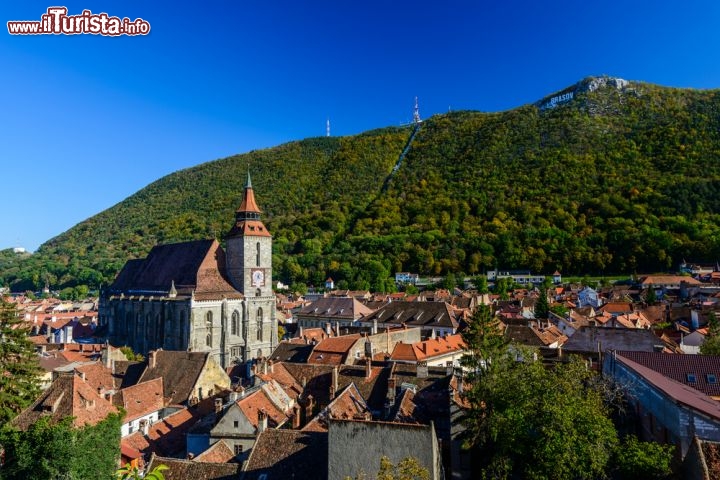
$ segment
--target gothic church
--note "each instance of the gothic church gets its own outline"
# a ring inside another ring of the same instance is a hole
[[[111,286],[102,292],[99,308],[100,323],[107,326],[109,341],[116,346],[128,345],[136,352],[144,354],[156,349],[210,352],[223,367],[270,355],[277,343],[277,325],[275,315],[275,299],[272,289],[272,238],[260,218],[261,212],[256,202],[249,172],[242,202],[236,212],[234,225],[226,236],[226,251],[214,239],[155,246],[146,258],[128,261]]]

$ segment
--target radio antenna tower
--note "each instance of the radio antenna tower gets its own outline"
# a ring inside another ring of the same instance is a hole
[[[330,137],[330,122],[329,117],[326,122],[326,136],[329,137]]]
[[[418,124],[422,122],[419,112],[418,98],[416,95],[415,100],[413,115],[413,123]]]

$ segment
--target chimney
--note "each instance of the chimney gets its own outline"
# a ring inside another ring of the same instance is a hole
[[[368,379],[371,377],[372,372],[372,368],[371,359],[366,359],[365,377]]]
[[[73,328],[71,325],[67,325],[65,329],[65,343],[73,343]]]
[[[336,335],[339,336],[341,335],[340,330],[340,322],[338,321],[336,321],[335,324]]]
[[[396,378],[391,376],[388,380],[388,386],[387,395],[386,397],[390,405],[394,404],[395,400],[396,392]]]
[[[262,369],[263,375],[267,375],[268,371],[268,362],[266,361],[262,363]]]
[[[305,386],[306,388],[307,383],[307,379],[304,375],[301,379],[301,384],[304,390]]]
[[[78,371],[80,377],[83,382],[87,381],[86,380],[85,372],[81,371]]]
[[[372,335],[377,335],[378,331],[378,325],[377,318],[374,318],[373,320],[372,331]]]
[[[314,399],[312,395],[308,395],[307,399],[307,403],[305,407],[305,422],[307,422],[311,419],[313,415],[314,403]]]
[[[338,388],[339,376],[339,370],[338,366],[334,366],[332,372],[332,388],[333,386],[335,392],[337,392]]]
[[[215,397],[214,402],[215,413],[218,414],[222,412],[223,402],[221,398],[216,398]]]
[[[148,368],[155,368],[156,366],[156,359],[157,351],[153,350],[151,350],[148,354]]]
[[[113,391],[111,389],[111,391],[105,394],[105,397],[111,405],[113,403],[114,395]]]
[[[436,330],[434,328],[431,330],[431,334],[430,339],[436,339]]]
[[[41,348],[41,353],[45,354],[47,350],[47,346],[45,345],[41,345],[40,350]]]
[[[427,378],[428,374],[428,368],[427,363],[426,361],[422,361],[417,363],[417,378]]]
[[[330,322],[326,322],[326,325],[325,332],[328,337],[332,336],[332,331],[331,333],[332,327]]]
[[[272,374],[274,371],[274,362],[272,360],[268,360],[268,368],[270,373]]]
[[[267,428],[267,416],[266,412],[262,409],[258,411],[258,433],[260,433],[266,430]]]
[[[304,330],[302,326],[299,326],[298,329],[298,338],[303,339],[304,337]],[[307,344],[307,340],[305,338],[306,342]]]
[[[292,428],[296,430],[300,428],[301,424],[301,407],[297,402],[293,407],[293,411]]]

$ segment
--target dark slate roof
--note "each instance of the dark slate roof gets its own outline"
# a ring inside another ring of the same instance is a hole
[[[573,334],[563,346],[563,350],[569,352],[597,352],[599,344],[601,351],[613,350],[636,351],[643,351],[650,352],[655,351],[656,347],[663,347],[663,341],[654,334],[651,330],[643,329],[596,327],[587,326],[581,328]]]
[[[134,361],[115,361],[114,364],[113,376],[115,381],[115,388],[118,389],[125,388],[137,384],[145,369],[146,363]]]
[[[526,324],[522,325],[508,325],[504,333],[504,336],[509,339],[517,342],[523,345],[534,346],[545,346],[543,342],[533,330],[533,329]]]
[[[225,253],[216,240],[200,240],[195,241],[155,246],[145,259],[129,260],[109,289],[110,293],[138,294],[165,293],[169,292],[173,281],[178,294],[186,295],[195,290],[196,297],[219,298],[223,296],[230,298],[242,298],[241,294],[230,285],[225,268]]]
[[[275,362],[278,361],[282,361],[298,363],[306,363],[313,349],[313,345],[309,344],[289,342],[287,341],[281,341],[271,355],[269,359]]]
[[[327,433],[269,429],[259,434],[245,467],[245,480],[258,480],[263,473],[267,480],[301,479],[312,480],[325,480],[327,476]]]
[[[189,479],[198,480],[234,480],[239,478],[240,470],[240,465],[235,463],[209,463],[165,457],[158,457],[153,454],[147,471],[150,471],[157,466],[163,464],[170,468],[163,473],[166,480],[185,480]]]
[[[370,378],[366,378],[366,366],[354,366],[342,365],[338,367],[338,392],[353,382],[371,410],[379,411],[384,407],[390,368],[373,366]],[[332,379],[333,367],[328,365],[318,365],[298,364],[283,362],[283,365],[298,383],[302,385],[304,379],[306,383],[303,395],[312,395],[317,404],[324,407],[330,403],[329,392]]]
[[[349,320],[355,320],[365,315],[369,314],[372,310],[364,305],[354,298],[348,297],[329,297],[327,298],[320,298],[314,302],[302,308],[297,315],[310,318],[317,317],[327,318],[328,317]]]
[[[162,378],[165,395],[169,397],[171,406],[183,404],[190,398],[193,389],[207,360],[209,353],[205,352],[193,352],[156,350],[155,355],[155,366],[146,368],[139,381],[143,382],[157,378]]]
[[[448,304],[444,302],[392,302],[387,305],[366,316],[361,319],[362,322],[372,322],[376,320],[380,323],[384,323],[394,325],[399,325],[404,323],[410,326],[414,326],[430,328],[434,327],[453,328],[457,328],[459,324],[456,314]]]
[[[710,355],[686,355],[657,352],[617,351],[618,354],[639,364],[662,374],[678,382],[685,384],[710,396],[720,396],[720,356]],[[708,375],[714,375],[715,383],[708,382]],[[692,374],[696,377],[694,382],[689,381],[688,374]]]

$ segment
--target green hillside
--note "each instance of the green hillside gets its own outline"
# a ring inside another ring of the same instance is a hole
[[[127,259],[145,255],[154,244],[221,236],[230,228],[249,164],[257,197],[274,238],[274,276],[286,282],[322,283],[328,275],[348,286],[383,289],[392,273],[404,269],[422,274],[477,273],[492,267],[527,268],[537,272],[591,273],[602,274],[667,270],[683,259],[712,262],[720,257],[720,91],[674,89],[633,82],[626,84],[609,79],[587,79],[559,93],[573,93],[553,108],[543,108],[550,99],[501,113],[457,112],[432,117],[422,124],[400,169],[387,180],[413,128],[385,128],[350,137],[309,139],[206,163],[162,178],[122,202],[47,242],[30,258],[0,256],[0,282],[16,289],[38,288],[48,278],[52,286],[108,283]]]

